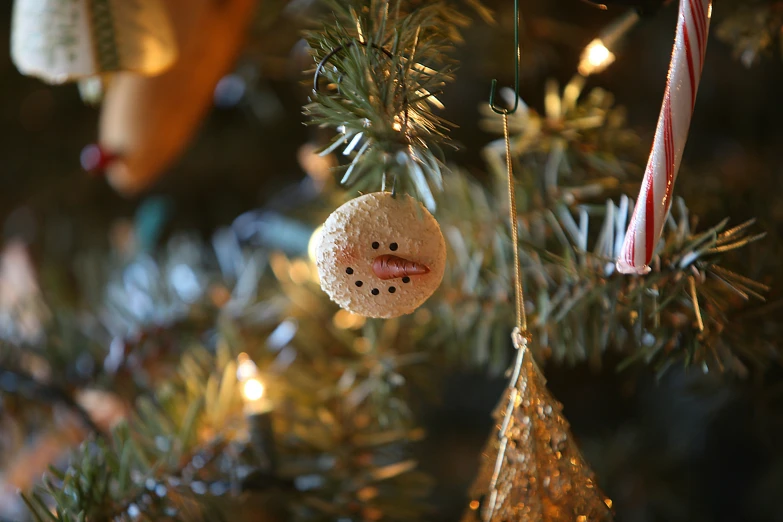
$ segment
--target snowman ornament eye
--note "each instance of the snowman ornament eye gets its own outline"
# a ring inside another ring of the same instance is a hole
[[[346,203],[331,214],[324,224],[320,241],[316,250],[316,261],[322,288],[339,306],[354,313],[373,318],[390,318],[411,313],[428,299],[441,283],[445,267],[446,253],[445,241],[436,220],[418,201],[410,196],[379,192],[361,196]]]

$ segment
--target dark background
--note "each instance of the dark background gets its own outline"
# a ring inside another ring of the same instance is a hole
[[[614,356],[608,355],[601,375],[584,368],[545,368],[554,394],[559,398],[586,455],[615,504],[619,521],[783,521],[778,495],[783,491],[783,391],[777,365],[744,381],[675,368],[659,381],[644,367],[616,373]],[[297,72],[310,64],[302,51],[297,21],[285,19],[265,30],[255,30],[238,68],[259,75],[248,84],[249,94],[235,107],[213,110],[183,158],[143,196],[160,195],[172,203],[173,212],[166,232],[195,228],[205,234],[274,198],[277,191],[305,176],[296,162],[297,149],[316,135],[302,124],[301,107],[308,91]],[[783,231],[783,184],[781,180],[783,129],[783,66],[777,49],[749,69],[732,56],[732,48],[714,38],[714,27],[739,4],[727,1],[715,5],[713,28],[678,191],[708,224],[730,215],[733,224],[755,216],[768,238],[733,260],[747,275],[780,281],[780,236]],[[35,244],[49,224],[63,222],[70,252],[105,242],[111,220],[131,215],[143,198],[127,199],[115,194],[101,178],[87,176],[79,167],[80,148],[95,139],[98,111],[83,104],[74,85],[54,87],[20,75],[9,60],[10,1],[0,8],[0,219],[5,239],[21,235]],[[479,372],[464,372],[445,378],[441,402],[420,408],[430,435],[420,450],[423,468],[438,478],[433,520],[455,520],[464,506],[464,491],[475,473],[479,452],[491,427],[489,414],[504,384]],[[444,94],[445,117],[458,125],[452,135],[463,147],[450,158],[481,177],[480,147],[493,138],[478,129],[478,105],[486,101],[492,76],[510,86],[512,61],[511,2],[490,1],[498,10],[498,28],[476,22],[455,54],[460,64],[457,81]],[[522,2],[527,34],[533,44],[524,49],[522,98],[540,110],[545,79],[552,76],[565,84],[574,72],[582,47],[623,9],[602,12],[576,0]],[[617,103],[627,107],[631,126],[649,143],[660,106],[676,21],[676,6],[669,6],[637,26],[617,53],[617,62],[602,74],[588,79],[588,87],[600,85],[615,94]]]

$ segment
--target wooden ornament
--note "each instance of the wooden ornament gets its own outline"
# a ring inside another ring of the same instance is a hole
[[[111,185],[120,192],[129,195],[140,191],[152,182],[177,159],[192,138],[211,105],[215,85],[232,67],[241,49],[256,0],[167,0],[166,5],[170,13],[181,55],[171,68],[159,76],[147,77],[124,73],[115,75],[105,94],[100,120],[99,147],[114,160],[106,166],[105,173]]]
[[[177,57],[177,46],[165,7],[160,0],[16,0],[14,4],[11,37],[11,56],[19,71],[26,75],[38,77],[46,82],[56,84],[119,71],[131,71],[143,75],[156,75],[168,68]]]
[[[440,284],[444,273],[446,257],[445,241],[437,221],[419,202],[410,196],[380,192],[365,195],[352,200],[337,209],[325,222],[316,251],[317,265],[322,289],[342,308],[367,317],[390,318],[413,312],[431,296]]]

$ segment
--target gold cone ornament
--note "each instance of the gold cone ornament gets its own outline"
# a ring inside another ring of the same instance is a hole
[[[527,341],[516,329],[513,336],[518,359],[505,394],[493,415],[497,422],[497,429],[491,436],[483,452],[483,459],[478,476],[471,491],[471,502],[462,522],[606,522],[612,520],[611,502],[598,487],[593,473],[584,460],[570,432],[569,426],[562,413],[562,406],[548,391],[545,380],[527,348]]]
[[[48,83],[56,84],[121,71],[131,71],[141,75],[156,75],[168,68],[177,57],[177,47],[166,9],[161,0],[14,0],[11,36],[11,56],[19,71],[26,75],[38,77]]]

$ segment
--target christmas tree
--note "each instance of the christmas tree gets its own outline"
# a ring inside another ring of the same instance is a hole
[[[220,0],[16,0],[4,12],[3,95],[0,284],[0,521],[214,520],[313,521],[772,521],[780,519],[775,494],[783,485],[779,351],[781,302],[780,124],[780,38],[783,14],[777,2],[640,1],[636,2],[430,0]]]

